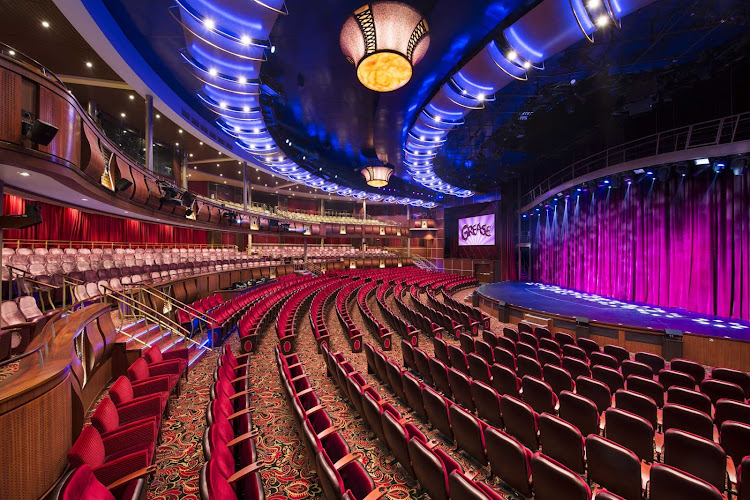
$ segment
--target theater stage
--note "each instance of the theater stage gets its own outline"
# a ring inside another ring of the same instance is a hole
[[[668,357],[683,356],[710,365],[729,366],[750,371],[750,322],[690,312],[680,308],[669,308],[614,299],[540,283],[510,281],[483,285],[478,288],[478,305],[484,310],[497,318],[507,314],[511,322],[524,321],[549,328],[552,332],[559,331],[581,336],[588,336],[603,345],[610,343],[623,346],[632,352],[643,350],[659,353]],[[682,339],[664,336],[665,329],[673,329],[684,333]],[[577,322],[575,318],[587,318],[588,324]]]

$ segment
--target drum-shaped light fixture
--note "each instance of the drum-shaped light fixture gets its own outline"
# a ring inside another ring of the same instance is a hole
[[[412,7],[403,3],[394,1],[381,1],[366,4],[355,11],[345,22],[340,35],[340,42],[343,52],[349,61],[355,64],[359,81],[367,88],[380,92],[389,92],[404,86],[411,78],[414,65],[419,62],[428,49],[430,37],[428,24],[419,12]]]
[[[392,168],[385,166],[369,166],[362,169],[361,172],[365,179],[367,184],[372,187],[379,188],[386,186],[393,172]]]

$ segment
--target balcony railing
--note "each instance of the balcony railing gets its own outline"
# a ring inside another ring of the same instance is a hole
[[[628,162],[654,156],[705,147],[733,143],[750,139],[750,111],[722,118],[681,127],[640,138],[608,149],[574,163],[554,174],[535,186],[523,197],[521,205],[527,206],[541,200],[539,198],[552,191],[560,185],[596,171]]]

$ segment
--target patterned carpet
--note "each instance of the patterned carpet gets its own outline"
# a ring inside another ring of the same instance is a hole
[[[261,435],[257,441],[258,460],[270,464],[261,471],[267,500],[325,498],[294,423],[291,410],[284,398],[273,356],[276,336],[273,326],[262,333],[258,351],[252,358],[251,385],[255,390],[252,397],[254,425]],[[190,379],[183,387],[182,397],[172,401],[171,417],[164,425],[162,431],[163,441],[157,452],[157,472],[148,491],[148,499],[199,499],[198,484],[199,472],[203,462],[201,438],[205,429],[205,413],[217,355],[213,353],[206,356],[191,368]],[[322,356],[317,354],[309,323],[305,317],[298,331],[298,352],[318,394],[353,451],[364,453],[363,463],[377,485],[387,487],[389,499],[425,498],[416,481],[409,476],[388,451],[366,427],[363,421],[325,374],[325,366]],[[438,433],[397,400],[393,394],[372,375],[367,375],[365,354],[351,354],[333,310],[327,319],[332,338],[332,349],[343,351],[345,355],[378,391],[382,397],[393,403],[407,420],[413,423],[431,439],[437,439],[443,448],[466,469],[478,470],[477,479],[484,480],[510,498],[490,476],[489,471],[455,448],[453,444],[442,439]],[[402,365],[400,342],[394,342],[394,350],[387,354]],[[364,326],[359,310],[355,305],[352,309],[352,318],[360,327]],[[425,336],[420,336],[420,346],[432,354],[431,341]],[[369,305],[376,315],[381,314],[374,298]],[[493,331],[503,326],[493,320]],[[469,291],[460,292],[457,298],[462,299]],[[229,340],[236,348],[237,338]],[[369,341],[377,343],[372,336]]]

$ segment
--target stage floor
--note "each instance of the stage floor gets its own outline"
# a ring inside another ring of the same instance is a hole
[[[509,281],[508,282],[492,283],[479,287],[479,292],[487,297],[504,301],[510,305],[563,316],[585,317],[592,321],[660,330],[667,328],[679,330],[685,333],[750,341],[750,322],[690,312],[680,308],[659,307],[647,304],[624,301],[540,283]]]

